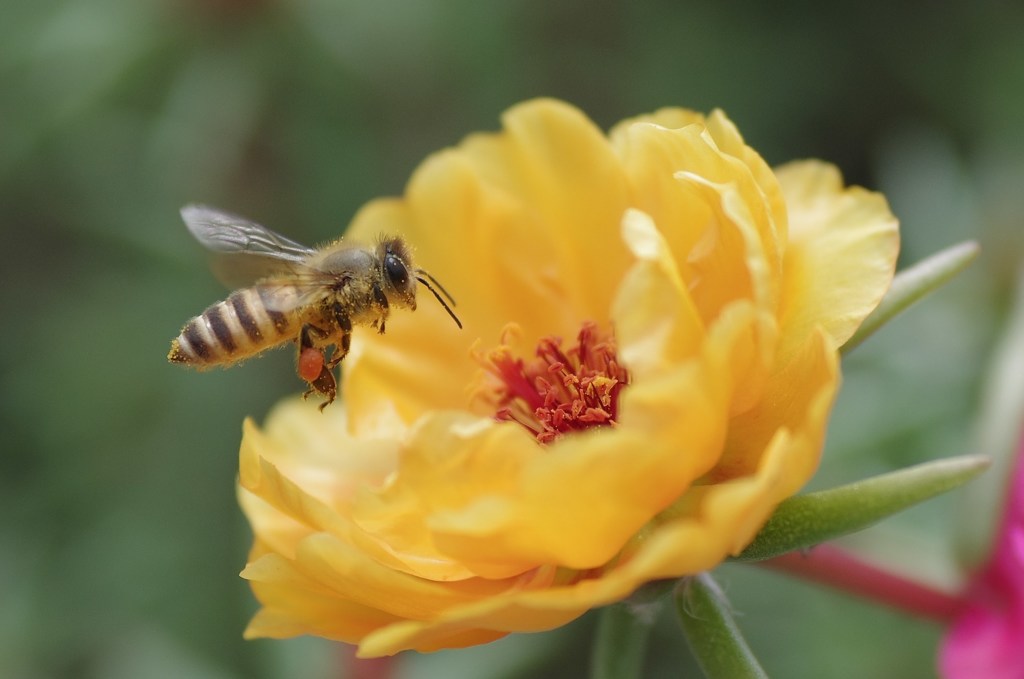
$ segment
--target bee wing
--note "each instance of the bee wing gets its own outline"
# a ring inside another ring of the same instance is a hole
[[[181,209],[181,215],[191,234],[206,248],[216,253],[241,254],[253,255],[296,263],[304,262],[315,250],[276,233],[261,225],[232,214],[201,205],[189,205]]]
[[[324,275],[311,269],[306,269],[261,280],[250,287],[256,291],[266,309],[277,312],[286,313],[314,304],[321,300],[332,280]]]
[[[206,248],[212,253],[210,265],[216,277],[229,288],[245,287],[262,278],[273,276],[301,276],[305,270],[303,264],[315,250],[291,240],[256,223],[235,215],[202,205],[189,205],[181,209],[181,215],[190,233]]]
[[[223,253],[211,253],[209,260],[210,268],[214,275],[226,288],[233,289],[252,286],[255,282],[268,278],[284,278],[292,276],[299,277],[306,269],[304,265],[266,256]]]

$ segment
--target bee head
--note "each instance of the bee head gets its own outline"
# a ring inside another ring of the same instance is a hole
[[[406,243],[401,238],[384,238],[380,244],[380,251],[382,272],[385,285],[385,293],[390,303],[396,306],[406,307],[415,310],[416,306],[416,278],[412,275],[411,264],[411,253]]]
[[[429,290],[461,330],[462,324],[451,308],[456,302],[434,277],[424,270],[413,266],[409,247],[401,238],[382,238],[379,247],[379,254],[381,261],[382,272],[386,288],[385,292],[390,303],[416,310],[417,281]]]

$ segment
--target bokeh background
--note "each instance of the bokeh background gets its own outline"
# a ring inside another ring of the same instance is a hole
[[[251,538],[233,496],[241,422],[297,389],[291,352],[277,352],[235,370],[196,374],[166,364],[165,351],[185,320],[224,295],[177,216],[183,203],[205,202],[244,214],[308,243],[334,239],[363,201],[399,192],[421,158],[475,130],[496,129],[502,109],[525,98],[550,94],[577,103],[605,128],[627,116],[667,105],[724,109],[771,163],[812,156],[837,162],[849,181],[886,192],[903,225],[903,266],[962,239],[980,240],[985,252],[970,272],[889,326],[845,361],[846,378],[817,487],[838,483],[925,460],[974,450],[985,377],[1024,249],[1024,5],[994,0],[939,3],[686,2],[682,1],[274,0],[12,0],[0,10],[0,449],[0,678],[340,677],[344,647],[315,639],[243,642],[241,633],[256,604],[239,576]],[[931,677],[940,629],[755,567],[728,566],[720,574],[755,652],[774,677]],[[402,657],[401,677],[585,677],[594,620],[588,616],[560,631],[514,638],[465,652]],[[989,518],[952,498],[931,502],[853,538],[852,544],[886,563],[944,583],[954,577],[948,535],[954,516],[981,528]],[[666,611],[652,643],[649,677],[694,676],[677,624]]]

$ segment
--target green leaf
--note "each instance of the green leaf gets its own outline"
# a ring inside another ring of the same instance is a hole
[[[601,612],[591,659],[591,679],[629,679],[642,676],[642,668],[649,637],[660,605],[659,601],[641,602],[629,600],[604,608]]]
[[[867,527],[892,514],[961,485],[987,468],[991,462],[986,456],[960,456],[926,463],[835,488],[790,498],[781,503],[772,516],[747,548],[732,560],[753,561],[771,558],[790,551],[806,548]]]
[[[897,274],[890,288],[878,306],[864,321],[856,332],[839,350],[845,355],[850,352],[886,323],[911,305],[950,280],[969,265],[978,255],[980,251],[979,245],[971,240],[946,249]]]
[[[747,644],[733,618],[731,606],[715,580],[707,572],[680,581],[675,596],[676,609],[688,643],[699,665],[709,679],[739,679],[768,677]]]

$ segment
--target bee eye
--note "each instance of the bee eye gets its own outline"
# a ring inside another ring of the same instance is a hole
[[[385,257],[384,264],[385,272],[391,283],[396,287],[404,286],[408,281],[408,271],[404,263],[400,258],[390,252]]]

